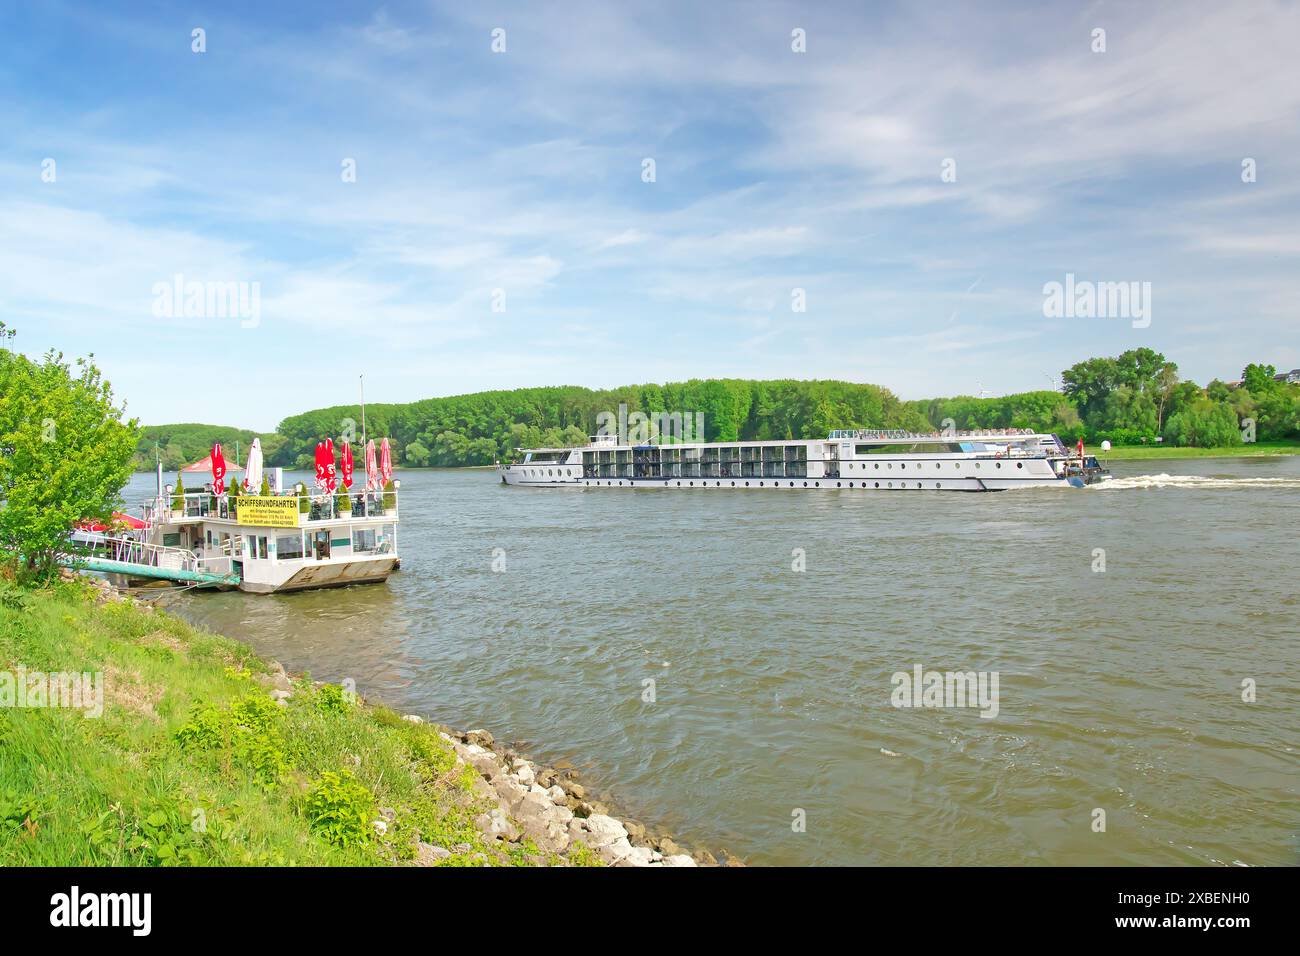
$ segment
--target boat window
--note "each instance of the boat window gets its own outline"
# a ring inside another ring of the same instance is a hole
[[[364,552],[369,553],[375,551],[377,546],[377,538],[375,529],[371,528],[365,529],[354,529],[352,537],[352,544],[354,552]]]
[[[963,450],[961,443],[927,442],[915,442],[913,443],[898,443],[875,445],[860,444],[855,446],[855,454],[859,456],[885,454],[943,454],[959,452]]]
[[[301,533],[289,536],[277,536],[275,547],[276,554],[278,559],[295,559],[302,558],[305,552]]]

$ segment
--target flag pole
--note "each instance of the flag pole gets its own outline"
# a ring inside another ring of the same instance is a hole
[[[360,395],[363,433],[361,444],[364,450],[367,436],[364,391],[364,373],[359,374],[360,384]]]

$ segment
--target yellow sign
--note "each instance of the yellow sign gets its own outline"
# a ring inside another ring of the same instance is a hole
[[[283,528],[298,527],[299,521],[298,497],[285,497],[242,495],[236,498],[237,520],[238,525],[246,525]]]

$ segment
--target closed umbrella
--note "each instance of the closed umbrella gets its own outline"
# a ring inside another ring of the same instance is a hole
[[[262,480],[263,458],[260,443],[260,438],[254,438],[248,454],[246,465],[246,473],[244,481],[245,488],[254,494],[259,492]]]
[[[337,487],[337,470],[332,439],[326,437],[324,445],[325,485],[328,492],[333,494]]]
[[[366,487],[367,491],[379,490],[380,486],[374,441],[368,440],[365,451],[365,469],[367,478]]]
[[[354,466],[352,450],[349,442],[344,441],[340,458],[340,466],[343,486],[350,491],[353,483],[353,474]]]
[[[217,495],[223,494],[225,489],[224,478],[227,472],[226,463],[222,451],[221,443],[214,443],[210,457],[213,480],[213,492]]]
[[[392,477],[392,468],[390,447],[388,437],[382,438],[380,453],[380,478],[385,486]]]
[[[315,484],[318,489],[324,489],[326,485],[325,448],[324,442],[318,442],[315,451]]]

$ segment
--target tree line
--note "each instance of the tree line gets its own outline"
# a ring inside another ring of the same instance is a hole
[[[1079,438],[1132,445],[1162,440],[1174,445],[1227,446],[1253,439],[1264,441],[1300,438],[1300,386],[1276,380],[1273,366],[1249,364],[1238,385],[1215,380],[1203,387],[1179,377],[1176,364],[1151,349],[1139,348],[1112,358],[1091,358],[1062,371],[1062,389],[1033,391],[992,398],[964,396],[905,402],[880,386],[829,380],[696,379],[678,383],[630,385],[606,390],[564,386],[490,391],[397,404],[366,405],[366,434],[389,437],[395,463],[418,467],[482,465],[512,458],[517,448],[584,445],[601,420],[625,406],[628,414],[703,413],[705,441],[737,441],[823,438],[834,428],[874,427],[918,430],[1024,428],[1056,433],[1071,444]],[[341,405],[286,417],[273,434],[260,434],[267,464],[311,469],[316,443],[325,437],[350,440],[359,453],[363,419],[358,405]],[[213,441],[221,440],[229,453],[237,439],[245,449],[256,432],[189,424],[144,428],[136,457],[137,467],[149,470],[160,453],[166,470],[206,456]]]
[[[1240,380],[1230,383],[1216,379],[1204,386],[1179,377],[1177,365],[1155,350],[1140,347],[1113,358],[1101,357],[1082,361],[1063,371],[1061,391],[1036,391],[994,398],[957,397],[916,403],[930,422],[940,427],[948,420],[958,429],[1020,427],[1055,433],[1071,443],[1080,438],[1093,442],[1108,440],[1117,445],[1139,445],[1160,441],[1177,446],[1222,447],[1239,445],[1247,441],[1286,441],[1300,439],[1300,384],[1281,381],[1274,366],[1254,362],[1244,369]]]

